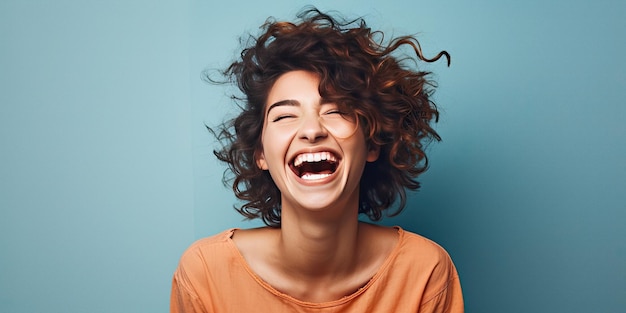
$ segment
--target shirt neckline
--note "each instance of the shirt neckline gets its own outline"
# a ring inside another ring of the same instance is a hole
[[[365,285],[354,292],[339,299],[325,302],[309,302],[297,299],[276,289],[271,285],[265,281],[253,271],[237,247],[233,239],[234,232],[241,228],[234,228],[227,230],[224,234],[228,246],[234,254],[238,262],[254,280],[266,290],[278,297],[302,307],[318,308],[322,308],[338,306],[349,302],[369,290],[388,270],[393,261],[398,254],[406,233],[400,226],[394,226],[398,234],[398,238],[394,248],[374,275]]]

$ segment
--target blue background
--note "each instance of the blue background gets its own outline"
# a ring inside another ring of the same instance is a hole
[[[259,225],[242,221],[232,208],[236,202],[230,190],[221,184],[222,167],[210,153],[215,144],[203,124],[214,125],[234,112],[227,87],[207,85],[200,80],[202,69],[226,67],[239,50],[238,36],[253,31],[269,16],[290,20],[306,3],[302,1],[236,2],[179,1],[30,1],[3,0],[0,9],[0,312],[168,312],[170,278],[181,253],[193,240],[229,228]],[[450,69],[442,63],[429,66],[440,86],[435,97],[443,112],[437,129],[445,141],[430,147],[431,169],[422,177],[423,189],[411,197],[408,210],[384,224],[397,224],[431,238],[443,245],[454,258],[462,278],[467,312],[623,312],[626,305],[626,131],[626,2],[622,1],[391,1],[314,1],[319,8],[337,10],[351,17],[365,15],[371,26],[395,35],[417,33],[428,56],[446,48],[453,56]]]

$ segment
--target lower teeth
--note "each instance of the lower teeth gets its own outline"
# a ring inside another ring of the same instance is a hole
[[[302,176],[301,178],[305,180],[313,180],[325,178],[331,175],[332,174],[312,174],[308,173],[303,175]]]

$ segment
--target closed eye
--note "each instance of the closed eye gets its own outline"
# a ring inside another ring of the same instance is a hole
[[[323,113],[324,116],[328,116],[328,118],[335,118],[339,117],[345,120],[352,122],[354,122],[355,118],[354,114],[347,113],[338,109],[332,109]]]
[[[321,111],[322,115],[336,115],[343,116],[348,115],[346,112],[342,111],[340,107],[336,104],[332,102],[328,102],[322,101],[321,106]]]
[[[345,115],[345,113],[341,111],[337,110],[329,110],[331,111],[327,111],[325,114],[329,115],[330,114],[334,114]]]
[[[287,119],[291,118],[295,118],[295,116],[293,115],[280,115],[272,119],[272,122],[276,122]]]

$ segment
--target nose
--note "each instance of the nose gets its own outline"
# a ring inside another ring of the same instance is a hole
[[[311,142],[316,142],[328,136],[328,131],[322,123],[320,118],[318,114],[307,114],[303,117],[302,122],[298,131],[298,137],[303,140]]]

